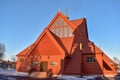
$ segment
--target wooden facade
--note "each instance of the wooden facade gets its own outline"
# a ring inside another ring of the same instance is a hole
[[[86,18],[77,19],[73,20],[70,20],[59,11],[55,16],[50,23],[43,31],[36,41],[18,54],[17,55],[17,61],[16,70],[20,72],[27,72],[32,71],[45,72],[49,70],[52,70],[53,74],[70,74],[79,75],[86,74],[84,75],[99,74],[117,74],[116,68],[117,64],[112,61],[106,54],[91,41],[90,41],[88,36],[87,27]]]

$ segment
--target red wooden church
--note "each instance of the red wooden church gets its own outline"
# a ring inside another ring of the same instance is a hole
[[[117,74],[117,72],[116,68],[117,64],[112,61],[106,54],[91,41],[89,39],[88,35],[86,18],[82,18],[73,20],[69,20],[68,16],[66,16],[59,11],[55,16],[50,23],[44,30],[35,42],[26,48],[18,54],[17,55],[18,60],[17,58],[16,70],[20,72],[27,72],[32,71],[45,72],[49,70],[53,70],[53,74],[71,74],[80,75],[84,74],[88,75],[95,74]]]

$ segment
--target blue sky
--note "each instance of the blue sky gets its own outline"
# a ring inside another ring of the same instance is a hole
[[[68,8],[68,12],[70,19],[75,19],[82,18],[86,16],[88,29],[89,37],[89,39],[95,43],[98,46],[111,58],[115,56],[119,58],[120,59],[120,34],[120,1],[118,0],[72,0],[0,0],[0,43],[1,43],[5,44],[6,48],[6,53],[5,51],[6,59],[5,57],[6,60],[10,58],[13,55],[15,55],[28,46],[34,42],[42,31],[49,23],[55,15],[56,14],[58,10],[61,10],[65,15],[66,8]]]

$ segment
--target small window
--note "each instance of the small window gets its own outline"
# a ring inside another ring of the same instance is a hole
[[[37,62],[33,62],[34,67],[35,66],[39,66],[39,62],[35,61]]]
[[[20,58],[20,62],[22,62],[26,59],[23,57],[22,57]]]
[[[87,62],[96,62],[96,61],[95,57],[87,57]]]
[[[56,66],[57,64],[57,62],[50,62],[51,67],[52,66]]]
[[[80,44],[79,47],[80,45],[80,50],[83,50],[83,46],[81,42]]]

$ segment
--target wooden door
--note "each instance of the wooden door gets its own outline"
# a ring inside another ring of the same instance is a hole
[[[44,72],[48,71],[48,61],[41,61],[40,66],[40,72]]]

